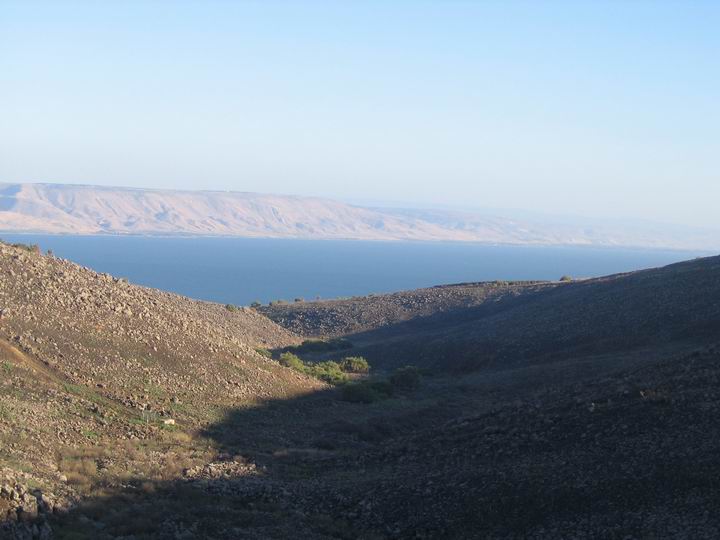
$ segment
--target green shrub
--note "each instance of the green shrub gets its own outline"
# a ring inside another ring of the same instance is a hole
[[[300,297],[296,297],[294,300],[295,303],[300,303],[304,302],[304,298]]]
[[[305,370],[307,374],[334,385],[342,384],[348,381],[348,375],[342,371],[339,364],[333,361],[326,361],[313,364],[306,365]]]
[[[569,282],[573,281],[573,278],[571,276],[567,275],[563,275],[560,279],[559,281],[562,282]]]
[[[226,310],[230,312],[234,312],[238,311],[239,308],[237,306],[230,304],[226,304],[225,306]]]
[[[343,384],[348,381],[348,375],[341,370],[339,363],[332,361],[327,361],[310,364],[305,363],[296,355],[290,352],[283,352],[279,358],[279,363],[284,366],[324,381],[330,384],[336,385]]]
[[[255,348],[255,351],[262,356],[269,358],[272,358],[272,353],[268,350],[264,348],[258,347],[260,348]]]
[[[296,355],[289,352],[285,352],[280,355],[279,359],[279,363],[284,366],[299,371],[304,371],[305,366],[301,359]]]
[[[340,364],[341,369],[345,372],[349,373],[353,373],[364,374],[370,372],[370,367],[366,359],[362,357],[345,357]]]
[[[401,390],[411,390],[417,388],[420,382],[420,370],[414,366],[407,366],[396,369],[390,378],[390,382],[394,388]]]
[[[250,305],[251,308],[256,309],[262,306],[262,303],[258,301],[253,301]]]

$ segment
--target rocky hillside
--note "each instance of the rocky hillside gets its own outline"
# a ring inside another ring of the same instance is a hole
[[[552,287],[552,283],[536,282],[497,282],[468,283],[453,285],[446,285],[401,292],[343,299],[286,304],[280,303],[259,307],[258,311],[285,327],[300,335],[316,338],[336,338],[391,327],[404,322],[428,318],[450,320],[455,316],[462,317],[466,309],[486,305],[493,305],[526,292]]]
[[[0,475],[0,515],[16,515],[17,509],[26,508],[31,516],[39,511],[34,496],[25,501],[19,486],[41,488],[59,509],[77,499],[88,469],[98,470],[93,448],[133,441],[162,441],[179,429],[191,433],[221,416],[226,409],[251,405],[263,400],[291,397],[323,387],[321,383],[284,368],[256,352],[255,348],[271,348],[295,344],[299,338],[249,309],[230,311],[224,306],[198,301],[142,287],[29,249],[0,244],[0,464],[3,468]],[[116,472],[132,466],[132,459],[108,456],[108,467]],[[164,458],[143,456],[159,467]],[[83,453],[90,451],[91,459],[83,466]],[[137,466],[151,466],[147,461]]]
[[[364,207],[320,198],[219,191],[178,191],[54,184],[0,184],[0,231],[84,234],[130,234],[211,235],[256,237],[330,239],[454,241],[528,245],[635,246],[705,250],[720,247],[717,231],[654,225],[579,221],[545,216],[541,219],[529,219],[478,212],[438,210],[416,210]]]
[[[581,281],[534,284],[471,284],[426,289],[397,294],[337,301],[285,305],[262,308],[263,313],[283,325],[307,336],[329,335],[346,337],[358,347],[358,351],[382,364],[398,365],[403,363],[430,366],[444,370],[473,370],[484,366],[505,367],[522,363],[551,361],[563,358],[598,355],[640,348],[685,343],[692,347],[720,334],[720,257],[709,257],[655,269]]]
[[[21,246],[0,246],[0,538],[100,540],[252,539],[501,538],[717,538],[720,532],[716,506],[720,448],[718,384],[720,380],[720,260],[712,257],[655,270],[571,283],[487,283],[458,285],[366,298],[275,307],[263,310],[293,330],[348,338],[355,344],[352,354],[372,354],[370,375],[358,375],[335,388],[282,365],[267,355],[300,343],[301,337],[251,309],[236,310],[139,287]],[[409,358],[428,366],[464,369],[391,370]],[[295,349],[307,361],[348,351],[303,352]]]

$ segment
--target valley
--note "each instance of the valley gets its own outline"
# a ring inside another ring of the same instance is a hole
[[[580,538],[713,537],[720,533],[720,522],[712,510],[717,502],[720,435],[716,420],[720,407],[720,258],[699,259],[657,269],[577,281],[469,283],[349,299],[234,308],[140,287],[22,246],[0,245],[0,513],[2,538],[144,539],[209,538]],[[338,386],[283,365],[281,355],[293,350],[307,365],[359,355],[370,361],[370,375],[352,375]],[[379,390],[361,401],[348,398],[347,386],[371,384]],[[416,366],[417,377],[408,382],[395,376],[406,365]],[[307,340],[342,340],[342,348]]]

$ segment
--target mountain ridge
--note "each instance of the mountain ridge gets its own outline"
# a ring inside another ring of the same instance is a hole
[[[546,245],[634,247],[701,250],[720,248],[717,232],[698,229],[684,229],[667,226],[583,223],[573,224],[557,220],[516,219],[467,211],[368,207],[349,204],[326,198],[213,190],[193,191],[43,183],[0,183],[0,231],[91,235],[96,234],[141,235],[218,236],[270,238],[337,239],[397,241],[444,241],[518,245]]]

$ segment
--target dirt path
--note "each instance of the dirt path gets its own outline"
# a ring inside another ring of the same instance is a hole
[[[27,368],[34,372],[41,379],[46,382],[62,385],[71,382],[39,360],[31,357],[21,351],[4,339],[0,339],[0,359],[10,362],[18,366]]]
[[[4,339],[0,339],[0,361],[8,361],[16,366],[28,369],[35,374],[39,381],[52,385],[67,393],[77,395],[88,400],[89,394],[73,390],[78,387],[75,382],[48,366],[40,360],[23,352]],[[88,388],[87,391],[101,399],[104,406],[113,410],[117,414],[125,418],[134,418],[138,413],[123,404],[109,397],[97,393],[95,389]]]

